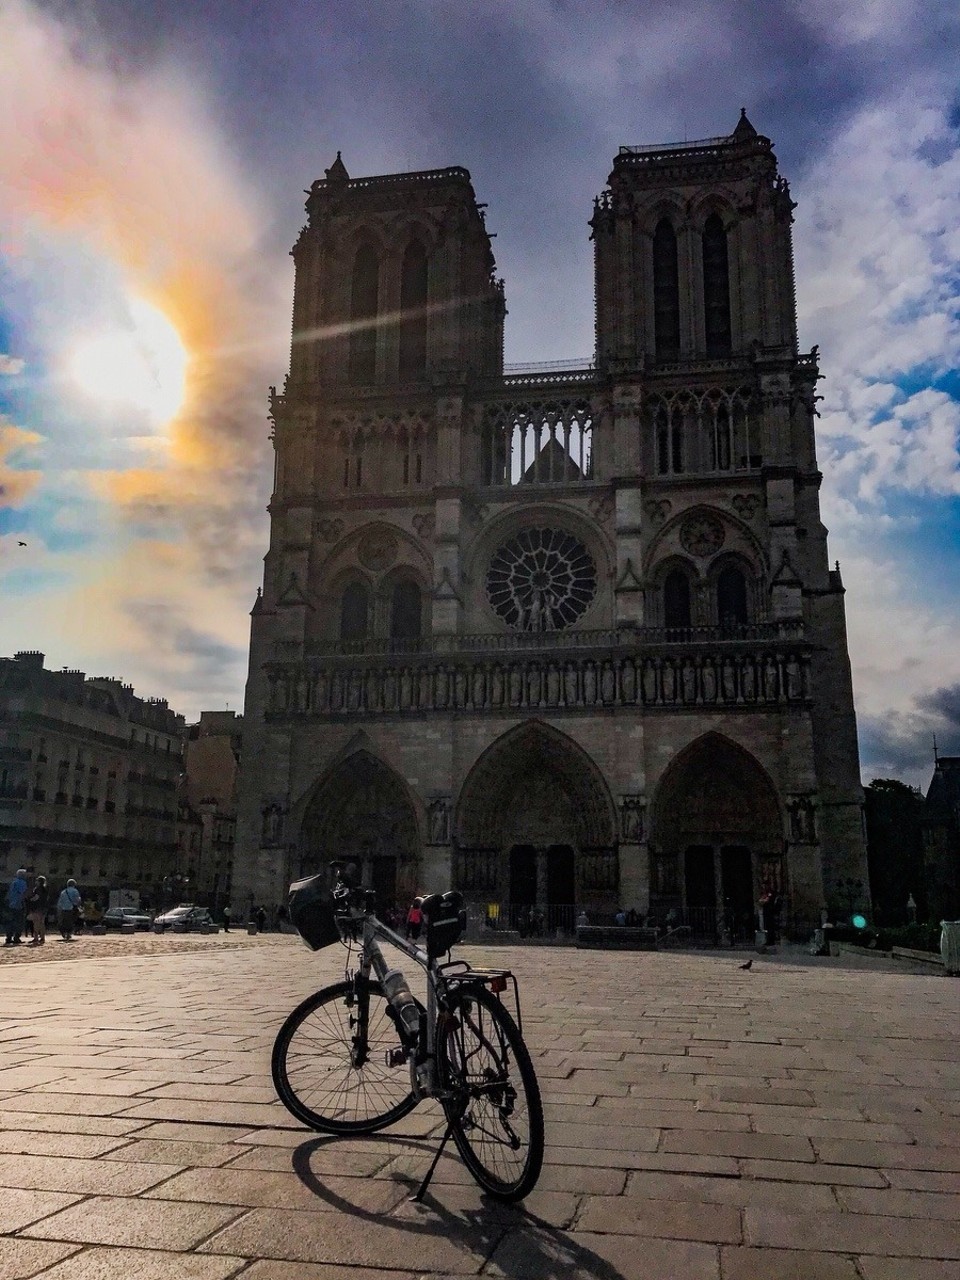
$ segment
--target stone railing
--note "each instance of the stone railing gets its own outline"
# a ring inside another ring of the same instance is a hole
[[[478,714],[515,711],[598,710],[619,708],[750,707],[805,704],[810,698],[809,650],[802,644],[781,644],[735,650],[705,647],[683,653],[646,652],[620,646],[586,652],[502,656],[472,655],[376,655],[354,659],[332,656],[266,664],[269,687],[268,714],[275,717],[416,714]]]
[[[762,622],[677,628],[633,627],[553,630],[549,631],[510,631],[402,639],[371,637],[355,641],[313,641],[306,644],[307,657],[354,657],[428,655],[438,658],[448,654],[534,651],[623,647],[631,648],[656,646],[723,645],[747,642],[796,642],[803,639],[803,625],[801,621]],[[274,649],[274,657],[280,661],[299,658],[299,645],[294,642],[278,642]]]

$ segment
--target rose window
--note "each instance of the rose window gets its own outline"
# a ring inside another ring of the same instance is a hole
[[[486,578],[487,595],[494,610],[509,626],[522,631],[560,630],[576,622],[588,608],[596,593],[597,577],[594,561],[586,547],[570,534],[555,529],[535,528],[525,530],[499,547],[492,557]]]

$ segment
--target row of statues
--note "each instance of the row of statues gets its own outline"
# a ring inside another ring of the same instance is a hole
[[[387,659],[361,667],[315,662],[275,665],[268,669],[270,692],[269,710],[274,714],[346,714],[357,712],[488,710],[511,708],[575,708],[624,705],[641,706],[797,703],[810,698],[809,658],[804,652],[769,652],[765,654],[702,654],[686,657],[571,658],[564,661],[531,658],[507,664],[485,660],[455,663],[431,661],[401,666]]]

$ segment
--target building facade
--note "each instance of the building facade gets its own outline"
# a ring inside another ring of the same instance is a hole
[[[242,725],[242,718],[231,710],[201,712],[199,723],[188,725],[185,736],[184,769],[179,794],[178,840],[179,852],[177,872],[184,890],[177,896],[190,898],[217,913],[231,899]]]
[[[57,890],[72,876],[86,897],[106,902],[110,890],[123,890],[156,905],[164,877],[176,870],[177,789],[182,768],[184,718],[171,710],[165,700],[143,700],[118,679],[86,677],[82,671],[47,671],[42,652],[24,652],[0,660],[0,881],[9,880],[20,866],[46,877]]]
[[[955,920],[960,917],[960,756],[939,756],[935,763],[934,773],[927,791],[921,819],[926,919],[936,922],[942,919]]]
[[[351,179],[340,158],[309,191],[306,224],[296,244],[291,373],[271,401],[276,467],[263,590],[253,610],[235,882],[250,899],[281,902],[289,881],[337,856],[355,858],[384,901],[454,885],[475,902],[585,909],[598,918],[623,906],[662,916],[672,909],[708,930],[749,930],[764,889],[783,894],[786,923],[800,931],[818,923],[836,881],[867,878],[856,735],[839,569],[829,569],[814,442],[817,352],[798,352],[791,243],[792,203],[769,142],[743,116],[732,135],[695,143],[621,150],[590,222],[595,254],[596,352],[584,367],[504,372],[504,302],[483,214],[464,168]]]

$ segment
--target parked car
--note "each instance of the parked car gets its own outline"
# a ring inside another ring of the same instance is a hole
[[[212,923],[212,917],[208,909],[188,904],[183,904],[154,918],[154,926],[160,925],[162,929],[183,928],[188,931],[195,931],[200,929],[203,925]]]
[[[151,916],[137,908],[129,906],[115,906],[107,909],[103,914],[99,922],[108,929],[120,929],[123,923],[132,921],[137,929],[149,929],[152,922]]]

